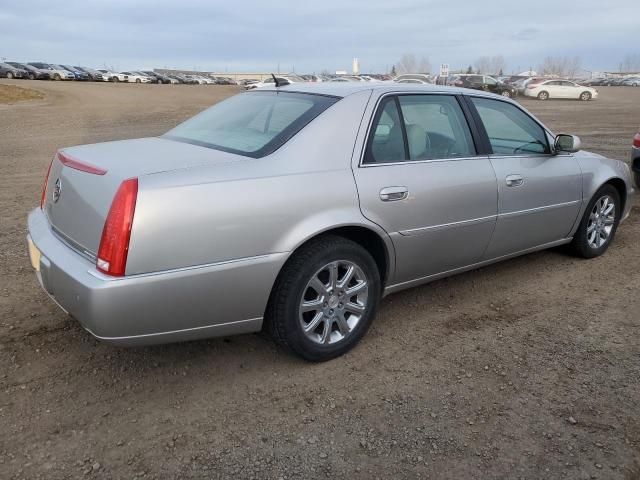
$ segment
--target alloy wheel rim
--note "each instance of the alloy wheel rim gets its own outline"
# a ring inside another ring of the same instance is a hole
[[[327,264],[314,273],[305,286],[299,306],[299,322],[305,336],[315,343],[323,345],[335,344],[347,338],[355,329],[362,319],[367,307],[369,288],[369,283],[362,269],[356,263],[346,260],[337,260]]]
[[[615,202],[611,196],[605,195],[598,199],[591,210],[586,234],[589,247],[596,249],[600,248],[606,244],[609,240],[615,223],[616,209]]]

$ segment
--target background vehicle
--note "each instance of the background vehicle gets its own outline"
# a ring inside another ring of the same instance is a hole
[[[52,80],[75,80],[75,75],[67,70],[58,66],[40,62],[31,62],[28,64],[37,68],[48,71]]]
[[[577,136],[554,135],[514,101],[489,94],[445,87],[356,83],[347,85],[309,84],[243,93],[219,103],[162,136],[65,148],[57,153],[47,174],[40,207],[29,215],[29,251],[42,286],[93,335],[115,344],[130,345],[175,341],[256,331],[264,327],[282,347],[313,361],[328,360],[348,351],[365,335],[383,295],[506,258],[567,243],[576,254],[588,258],[604,254],[633,203],[630,173],[625,163],[581,151]],[[257,222],[262,222],[261,235],[251,235]],[[317,186],[331,184],[331,196]],[[206,202],[207,197],[231,201]],[[358,136],[360,124],[368,128]]]
[[[621,82],[621,86],[629,86],[636,87],[640,86],[640,77],[635,76],[637,77],[630,77],[626,78]]]
[[[484,75],[477,75],[459,75],[453,84],[454,86],[478,90],[482,90],[497,94],[506,97],[515,97],[517,94],[517,90],[513,86],[502,83],[490,76]]]
[[[553,80],[546,80],[542,82],[527,84],[524,91],[524,96],[536,98],[540,100],[555,99],[578,99],[584,101],[595,99],[598,97],[598,92],[594,87],[583,86],[567,80],[557,79]]]
[[[292,83],[305,83],[304,79],[296,76],[290,75],[276,75],[280,86],[288,85]],[[246,85],[245,88],[248,90],[267,87],[276,85],[275,84],[273,77],[267,77],[259,82]]]
[[[118,82],[127,82],[128,78],[125,74],[104,69],[99,69],[98,72],[102,73],[103,77],[103,81],[113,82],[117,83]]]
[[[165,75],[161,74],[151,71],[142,71],[139,73],[141,73],[150,77],[151,78],[156,80],[156,83],[168,84],[173,83],[179,83],[176,81],[172,81],[172,79]]]
[[[128,71],[124,72],[120,73],[125,76],[128,83],[150,83],[153,81],[148,76],[140,74],[136,72]]]
[[[30,65],[17,62],[4,62],[18,69],[21,69],[25,71],[28,78],[32,80],[49,80],[50,76],[49,71],[37,68]]]
[[[75,80],[83,81],[87,81],[91,79],[90,75],[86,72],[75,67],[67,65],[59,65],[63,68],[71,72],[75,75]]]
[[[406,84],[428,84],[429,82],[420,79],[406,78],[407,79],[395,80],[397,83]]]
[[[17,78],[20,79],[24,78],[28,78],[28,73],[26,70],[18,68],[10,64],[6,63],[0,63],[0,77],[3,77],[9,79]]]
[[[640,189],[640,128],[633,139],[632,150],[631,154],[632,168],[634,175],[635,183],[637,188]]]
[[[414,73],[416,74],[403,74],[399,75],[392,80],[398,82],[402,80],[419,80],[423,83],[433,83],[430,75],[424,74]],[[408,82],[411,83],[416,83],[414,82]]]
[[[94,81],[103,81],[103,74],[100,72],[96,70],[85,67],[82,67],[74,66],[75,69],[88,74],[90,79]]]

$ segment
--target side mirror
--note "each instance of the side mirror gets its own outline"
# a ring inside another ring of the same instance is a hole
[[[581,141],[579,137],[574,135],[560,134],[556,136],[554,143],[554,150],[557,152],[562,152],[573,153],[578,152],[581,148]]]

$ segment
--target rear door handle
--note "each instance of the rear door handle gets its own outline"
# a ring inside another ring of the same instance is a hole
[[[520,175],[515,174],[513,175],[508,175],[506,178],[506,185],[509,187],[514,187],[521,186],[524,182],[523,177]]]
[[[380,190],[380,199],[385,202],[403,200],[408,197],[408,188],[404,186],[389,186],[391,187],[386,187]]]

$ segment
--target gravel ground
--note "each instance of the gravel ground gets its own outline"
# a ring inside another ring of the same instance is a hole
[[[158,134],[214,102],[238,90],[232,87],[1,81],[35,87],[47,94],[44,100],[0,107],[0,478],[257,478],[317,478],[640,479],[640,266],[638,200],[605,256],[589,261],[572,258],[557,250],[540,252],[390,296],[383,303],[376,321],[361,344],[345,357],[323,364],[309,364],[278,351],[270,341],[256,335],[135,349],[121,349],[97,343],[44,296],[31,270],[25,246],[26,215],[38,202],[44,174],[54,151],[62,146]],[[587,149],[625,159],[638,122],[640,88],[601,88],[601,99],[591,102],[522,102],[555,130],[580,134]]]

